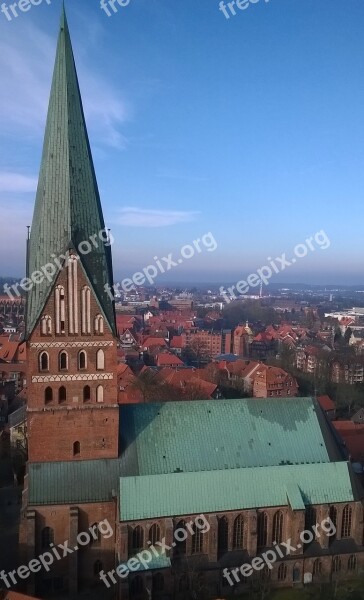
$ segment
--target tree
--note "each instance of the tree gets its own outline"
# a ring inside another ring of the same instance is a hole
[[[182,360],[188,364],[196,364],[199,369],[201,363],[209,360],[210,356],[210,351],[207,343],[197,335],[192,339],[192,341],[182,351]]]
[[[131,388],[140,392],[142,396],[144,402],[152,401],[155,397],[156,392],[160,384],[157,377],[156,373],[155,373],[149,369],[147,369],[139,373],[139,374],[131,384]]]
[[[223,316],[227,328],[235,328],[239,323],[243,323],[247,321],[252,322],[260,322],[266,324],[280,322],[281,318],[277,314],[271,306],[264,306],[260,300],[237,300],[225,307],[223,312]]]

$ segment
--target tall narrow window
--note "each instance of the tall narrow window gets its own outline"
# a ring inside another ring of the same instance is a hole
[[[321,575],[322,569],[322,564],[320,560],[318,559],[317,558],[314,562],[313,567],[313,575]]]
[[[74,255],[70,255],[68,262],[68,299],[69,321],[69,334],[78,334],[78,302],[77,279],[77,257]]]
[[[341,537],[344,538],[348,538],[351,536],[352,514],[352,510],[350,506],[351,505],[346,505],[343,511],[342,518],[342,522]]]
[[[41,534],[41,539],[42,549],[48,548],[52,542],[53,544],[54,542],[54,533],[53,529],[49,527],[44,527]]]
[[[43,335],[48,336],[52,334],[52,320],[50,316],[47,315],[41,318],[41,335]]]
[[[257,545],[259,548],[266,547],[267,545],[267,535],[268,525],[267,520],[268,522],[267,514],[264,512],[258,514],[257,523]]]
[[[57,286],[55,292],[55,304],[56,326],[56,334],[65,334],[65,290],[63,286]]]
[[[242,515],[238,515],[235,520],[234,522],[233,535],[233,548],[236,549],[243,549],[244,547],[244,520]]]
[[[201,529],[196,526],[196,524],[195,523],[192,527],[193,531],[192,538],[192,554],[201,554],[203,550],[203,535]]]
[[[349,559],[348,560],[348,571],[355,571],[357,567],[357,560],[355,555],[350,555]]]
[[[39,365],[40,371],[48,371],[49,369],[49,357],[47,352],[42,352],[39,357]]]
[[[337,511],[336,507],[332,505],[330,508],[329,512],[329,516],[334,526],[332,533],[329,538],[329,542],[332,543],[334,542],[336,538],[337,526]]]
[[[296,583],[300,582],[301,580],[301,573],[300,564],[298,563],[296,563],[293,568],[293,582]]]
[[[100,335],[102,335],[104,332],[104,320],[102,316],[102,315],[99,314],[95,317],[94,322],[94,330],[95,334]]]
[[[104,391],[102,386],[101,385],[97,387],[96,394],[96,399],[98,403],[102,403],[104,400]]]
[[[100,349],[97,351],[96,360],[96,366],[97,370],[104,370],[105,368],[105,360],[104,351]]]
[[[68,368],[68,356],[66,352],[64,351],[62,351],[59,356],[59,370],[67,370]]]
[[[101,541],[101,535],[98,523],[94,523],[90,528],[91,534],[91,539],[90,544],[94,545],[95,546],[99,545]]]
[[[81,292],[81,321],[82,325],[81,326],[83,334],[91,334],[91,325],[90,302],[90,287],[84,286]]]
[[[77,456],[80,455],[80,449],[81,451],[80,443],[81,442],[77,441],[73,443],[73,456]]]
[[[278,569],[278,581],[285,581],[287,576],[287,567],[285,563],[281,563]]]
[[[276,542],[277,544],[281,544],[283,537],[283,514],[281,511],[277,511],[274,516],[273,521],[273,543]]]
[[[53,392],[51,387],[47,387],[45,390],[45,404],[52,402],[53,398]]]
[[[337,511],[336,507],[332,505],[331,507],[330,505],[329,516],[335,527],[336,529],[337,525]]]
[[[314,528],[317,523],[317,519],[316,510],[312,505],[308,505],[306,506],[305,515],[305,530],[308,531],[314,531]],[[306,547],[311,546],[309,545],[313,542],[308,542],[303,545]]]
[[[87,368],[87,357],[86,352],[82,350],[82,351],[79,352],[78,359],[78,366],[79,370],[83,370]]]
[[[218,520],[218,556],[220,557],[228,551],[228,522],[225,515]]]
[[[152,525],[149,531],[149,541],[150,541],[153,546],[154,544],[155,546],[156,542],[160,542],[161,534],[159,525],[155,523],[155,524]]]
[[[333,573],[337,573],[340,572],[341,568],[341,560],[339,556],[335,556],[333,559],[332,566],[332,571]]]
[[[130,535],[129,543],[130,545],[130,549],[131,553],[134,553],[144,547],[144,534],[143,530],[140,526],[136,526],[135,528],[131,530]]]
[[[83,388],[83,401],[86,402],[90,401],[91,397],[91,392],[90,385],[89,387],[88,385]]]
[[[58,397],[59,402],[60,404],[66,402],[67,398],[66,388],[63,386],[59,388]]]
[[[174,531],[174,537],[176,541],[176,545],[175,548],[176,554],[181,556],[186,554],[186,534],[185,536],[186,529],[186,525],[185,521],[181,520],[177,525]]]

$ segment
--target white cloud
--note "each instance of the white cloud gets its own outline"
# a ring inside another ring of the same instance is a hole
[[[35,192],[37,188],[37,177],[32,177],[10,172],[0,172],[0,192],[13,193],[24,193]]]
[[[151,228],[156,227],[164,227],[183,223],[193,222],[200,213],[192,211],[178,211],[160,210],[146,209],[134,207],[124,207],[119,211],[120,215],[118,221],[122,226],[141,227],[147,227]]]

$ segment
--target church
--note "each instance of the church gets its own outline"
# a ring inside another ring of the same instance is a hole
[[[101,597],[125,600],[173,600],[230,598],[253,589],[302,586],[354,577],[364,570],[363,523],[363,493],[350,464],[337,442],[324,413],[314,398],[294,398],[191,401],[118,406],[117,397],[117,338],[114,303],[109,291],[113,285],[111,245],[105,225],[89,142],[67,20],[63,9],[58,41],[34,214],[27,249],[27,277],[37,282],[27,293],[26,324],[28,404],[27,409],[28,459],[20,523],[20,563],[25,564],[66,542],[71,551],[23,580],[23,590],[39,597]],[[238,567],[289,540],[296,550],[246,577]],[[330,518],[336,533],[318,530],[320,523]],[[304,530],[314,530],[311,540],[300,543]],[[81,544],[82,533],[94,531],[87,545]],[[152,554],[152,560],[140,560]]]

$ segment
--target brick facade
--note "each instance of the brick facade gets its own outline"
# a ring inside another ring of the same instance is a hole
[[[117,364],[116,341],[104,318],[103,333],[95,334],[94,323],[95,319],[101,312],[95,296],[91,289],[90,300],[90,333],[82,334],[79,327],[77,333],[69,333],[69,281],[66,267],[60,272],[48,301],[34,330],[27,341],[28,363],[28,429],[29,461],[33,462],[94,459],[99,458],[116,458],[118,454]],[[65,293],[65,333],[55,334],[55,290],[56,286],[63,286]],[[84,287],[89,287],[81,265],[77,270],[77,286],[79,299],[77,308],[79,325],[82,320],[81,294]],[[50,317],[51,332],[48,336],[42,333],[42,320],[45,316]],[[60,357],[62,352],[66,353],[66,368],[61,368]],[[48,368],[42,368],[41,362],[43,353],[47,354]],[[97,401],[97,389],[101,385],[103,389],[102,401]],[[97,365],[97,354],[100,350],[104,356],[101,364]],[[85,352],[85,364],[80,366],[80,352]],[[77,441],[81,447],[78,453],[74,454],[74,445]],[[51,390],[52,397],[46,395],[46,389]],[[60,388],[64,388],[64,396],[60,397]],[[86,387],[90,388],[86,398],[85,391]]]
[[[185,597],[183,588],[187,578],[190,591],[194,591],[199,598],[231,597],[261,587],[290,587],[311,582],[329,582],[339,578],[357,577],[364,569],[363,536],[363,508],[360,502],[351,503],[351,526],[350,537],[342,539],[343,510],[345,505],[335,505],[337,513],[337,535],[329,538],[319,526],[316,537],[309,546],[297,547],[301,543],[300,535],[305,529],[305,511],[294,511],[287,507],[269,509],[249,510],[205,515],[211,528],[203,536],[201,552],[194,554],[191,534],[187,536],[185,551],[182,556],[177,546],[169,552],[173,567],[159,572],[163,579],[164,594],[169,594],[177,600],[181,600]],[[239,582],[231,576],[235,586],[230,586],[223,574],[223,569],[227,566],[230,573],[244,563],[251,563],[252,559],[273,548],[274,517],[279,510],[283,516],[281,532],[281,542],[289,541],[298,550],[278,559],[271,570],[257,570],[249,577],[244,579],[240,572],[236,571]],[[150,539],[150,531],[153,524],[159,524],[161,538],[165,536],[165,541],[168,546],[172,546],[174,530],[179,527],[182,520],[186,523],[193,521],[197,515],[187,515],[172,519],[163,519],[120,524],[119,545],[120,558],[123,563],[136,554],[130,546],[133,529],[138,526],[142,528],[145,540]],[[128,579],[119,580],[122,600],[143,600],[147,597],[146,590],[162,584],[156,577],[157,572],[130,573]],[[264,547],[258,547],[258,515],[263,513],[267,515],[266,542]],[[240,515],[243,519],[244,527],[242,548],[236,548],[234,542],[234,522]],[[330,505],[313,506],[315,513],[315,523],[319,524],[330,515]],[[228,525],[227,548],[221,549],[221,534],[219,534],[219,523],[224,518]],[[335,572],[335,560],[341,565],[339,571]],[[139,594],[134,592],[140,588]],[[137,577],[138,585],[134,584]]]

